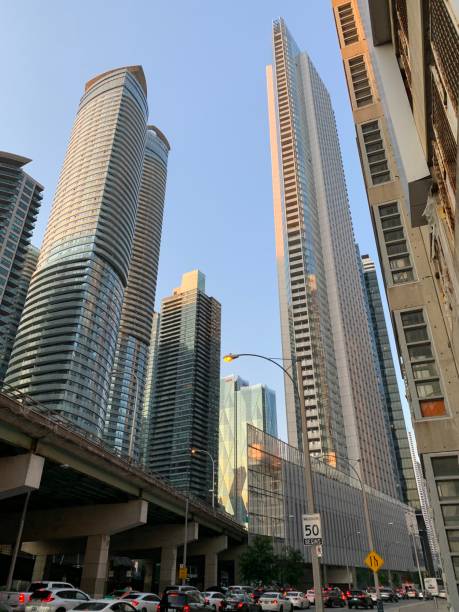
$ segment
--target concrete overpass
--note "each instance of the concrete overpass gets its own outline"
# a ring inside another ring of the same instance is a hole
[[[155,582],[160,588],[176,582],[177,566],[181,562],[186,531],[187,558],[202,558],[204,588],[218,583],[218,564],[234,568],[230,578],[238,580],[237,559],[247,540],[247,532],[228,515],[194,498],[189,498],[188,521],[185,529],[186,497],[153,474],[147,473],[134,463],[118,456],[58,416],[48,414],[31,398],[3,390],[0,394],[0,544],[3,550],[15,543],[22,511],[27,505],[20,550],[34,556],[33,579],[43,579],[48,555],[63,554],[76,554],[82,558],[81,588],[96,597],[105,593],[110,556],[118,556],[144,560],[144,589],[151,589],[154,565],[159,563],[159,578]]]

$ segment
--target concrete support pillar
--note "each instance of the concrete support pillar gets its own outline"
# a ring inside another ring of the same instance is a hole
[[[47,554],[39,554],[41,555],[36,555],[32,575],[32,581],[40,581],[44,579],[44,573],[46,565],[47,558]]]
[[[218,584],[218,554],[214,552],[211,552],[205,555],[205,563],[204,582],[204,586],[206,589],[211,586],[214,586]]]
[[[153,561],[149,560],[144,560],[144,587],[143,585],[144,592],[151,592],[153,579],[153,574],[154,566]]]
[[[86,547],[81,583],[81,589],[95,598],[102,598],[105,593],[105,589],[108,567],[108,556],[109,552],[110,536],[106,535],[93,535],[88,537]]]
[[[4,457],[0,458],[0,472],[2,476],[0,483],[0,499],[3,499],[38,489],[40,486],[44,462],[44,458],[40,456],[29,453],[8,457]]]
[[[161,593],[166,586],[175,584],[176,580],[177,556],[177,546],[163,546],[161,550],[160,576],[159,581],[159,589]]]

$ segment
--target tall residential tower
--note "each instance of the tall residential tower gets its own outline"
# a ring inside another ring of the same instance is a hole
[[[159,337],[156,359],[156,377],[151,412],[151,430],[149,442],[147,467],[167,479],[179,489],[209,500],[212,486],[212,463],[204,453],[191,454],[191,447],[208,451],[216,463],[218,459],[219,384],[220,361],[221,309],[219,302],[205,293],[205,275],[196,270],[183,275],[181,286],[175,289],[172,296],[163,299],[161,308]]]
[[[139,444],[142,418],[142,408],[145,392],[150,341],[154,309],[166,183],[169,143],[161,131],[153,126],[148,126],[142,177],[138,206],[131,261],[121,316],[121,320],[111,384],[104,439],[119,453],[140,458]]]
[[[278,268],[283,354],[285,360],[302,359],[302,377],[298,384],[305,399],[307,432],[311,454],[324,456],[329,464],[347,469],[347,459],[356,461],[367,484],[391,496],[398,496],[391,462],[392,442],[387,434],[357,256],[335,119],[329,95],[309,57],[298,48],[281,18],[273,25],[274,64],[267,69],[277,264]],[[286,400],[289,443],[298,446],[302,434],[301,415],[294,399],[291,386],[286,379]]]
[[[30,159],[12,153],[0,152],[0,384],[4,379],[14,342],[24,301],[24,281],[30,268],[28,256],[30,252],[30,239],[42,198],[43,187],[23,171],[23,166],[29,163]]]
[[[100,437],[103,432],[125,288],[127,284],[145,150],[147,109],[145,76],[140,65],[116,69],[99,75],[87,82],[80,104],[64,162],[37,267],[31,283],[5,381],[48,407],[65,416],[90,433]]]

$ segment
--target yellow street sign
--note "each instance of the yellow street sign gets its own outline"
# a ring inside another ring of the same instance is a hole
[[[379,556],[377,552],[373,550],[367,556],[364,560],[364,562],[372,571],[377,572],[380,570],[384,563],[384,561],[381,556]]]
[[[187,579],[187,567],[183,566],[182,565],[179,569],[179,579]]]

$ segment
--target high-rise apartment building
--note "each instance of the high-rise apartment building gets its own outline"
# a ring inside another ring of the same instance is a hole
[[[458,292],[457,228],[455,224],[459,53],[458,3],[447,0],[383,0],[376,2],[365,0],[332,0],[333,8],[356,129],[357,140],[384,280],[406,383],[418,449],[428,486],[452,609],[459,609],[459,548],[457,544],[459,529],[459,417],[455,408],[459,393]]]
[[[24,172],[23,167],[32,160],[12,153],[0,152],[0,384],[4,380],[16,333],[23,304],[23,284],[29,270],[30,239],[41,203],[43,187],[39,183]]]
[[[31,283],[6,376],[6,382],[31,396],[45,406],[63,415],[88,432],[100,437],[103,432],[125,288],[127,283],[145,151],[147,108],[145,76],[140,65],[116,69],[99,75],[87,82],[79,107],[62,170],[36,270]]]
[[[140,462],[146,467],[148,467],[148,448],[152,425],[151,419],[156,380],[159,335],[160,319],[159,313],[155,312],[152,318],[152,324],[149,347],[148,359],[146,373],[145,386],[142,407],[140,447]]]
[[[298,384],[305,399],[307,432],[311,455],[325,455],[329,463],[347,470],[347,459],[355,461],[367,484],[391,496],[398,495],[392,467],[392,442],[387,433],[358,261],[334,115],[328,92],[307,54],[301,53],[282,19],[275,22],[273,30],[274,64],[267,69],[276,244],[280,302],[283,357],[289,361],[301,357],[302,377]],[[291,384],[286,380],[286,398],[289,443],[298,447],[302,433],[301,415],[294,399]]]
[[[370,319],[379,366],[384,404],[390,434],[392,438],[395,458],[395,468],[397,473],[403,501],[416,509],[420,509],[420,503],[406,426],[389,339],[375,265],[371,258],[367,255],[362,255],[363,278]]]
[[[131,260],[121,316],[121,320],[109,398],[104,437],[107,442],[117,453],[129,455],[138,460],[140,456],[139,440],[142,429],[142,407],[144,399],[150,340],[155,299],[166,183],[169,143],[160,130],[153,126],[148,126],[141,185],[139,194],[136,225],[134,234]]]
[[[196,270],[183,275],[181,286],[174,290],[173,295],[162,300],[160,319],[160,327],[156,361],[156,374],[151,417],[151,427],[147,467],[168,480],[179,489],[210,501],[212,486],[212,463],[205,453],[191,454],[191,448],[206,450],[217,463],[218,457],[219,389],[221,318],[221,307],[219,302],[205,293],[205,275]]]
[[[277,438],[277,420],[275,392],[263,384],[251,385],[237,376],[230,375],[220,381],[219,451],[218,470],[218,499],[220,504],[241,523],[248,523],[247,425],[251,425]]]

